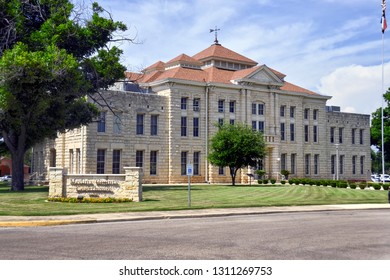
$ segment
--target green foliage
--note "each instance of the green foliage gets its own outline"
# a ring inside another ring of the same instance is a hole
[[[216,166],[229,167],[232,180],[232,185],[235,185],[235,177],[238,170],[244,167],[251,166],[256,166],[259,159],[262,159],[265,155],[265,145],[263,137],[261,133],[253,130],[248,126],[241,124],[236,124],[234,125],[228,124],[218,126],[219,130],[212,138],[211,141],[209,159],[212,164]]]
[[[70,0],[47,0],[33,1],[12,0],[8,1],[0,1],[0,37],[0,131],[13,160],[13,171],[12,190],[23,190],[23,158],[26,151],[35,144],[46,138],[55,138],[57,134],[90,123],[98,114],[97,107],[88,102],[86,96],[90,96],[102,89],[106,89],[124,75],[125,67],[120,64],[121,50],[111,44],[118,32],[126,31],[126,26],[121,22],[117,22],[101,7],[96,3],[92,3],[90,12],[76,10]]]
[[[271,178],[270,180],[271,184],[275,184],[276,183],[276,179]]]
[[[387,104],[383,111],[384,129],[384,143],[385,161],[388,162],[390,161],[390,92],[389,90],[383,95],[386,103]],[[371,144],[375,146],[380,151],[382,151],[381,128],[382,116],[381,107],[372,113],[371,131]]]
[[[58,202],[77,203],[117,203],[132,202],[132,199],[124,198],[109,198],[111,197],[103,198],[89,198],[85,197],[81,199],[75,198],[66,198],[60,197],[62,198],[48,198],[48,201],[53,202]]]
[[[284,185],[286,184],[286,180],[281,180],[281,184]]]
[[[258,175],[259,179],[262,179],[263,177],[266,173],[264,170],[257,170],[254,172]]]

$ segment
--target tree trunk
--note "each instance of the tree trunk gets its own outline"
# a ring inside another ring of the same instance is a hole
[[[26,151],[26,127],[22,123],[19,135],[13,131],[10,134],[3,130],[2,133],[4,141],[10,151],[11,155],[12,163],[12,176],[11,191],[24,191],[24,158]]]
[[[234,167],[229,167],[232,180],[232,186],[235,186],[235,182],[237,169]]]
[[[24,191],[24,157],[25,153],[22,151],[17,151],[16,153],[12,153],[12,184],[11,191]]]

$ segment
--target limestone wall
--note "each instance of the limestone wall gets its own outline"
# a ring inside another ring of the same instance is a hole
[[[55,167],[50,168],[49,187],[49,197],[52,198],[58,197],[75,198],[85,198],[99,197],[104,198],[108,197],[115,198],[127,198],[137,202],[142,201],[142,177],[141,169],[136,167],[125,167],[125,174],[71,174],[67,175],[62,167]]]

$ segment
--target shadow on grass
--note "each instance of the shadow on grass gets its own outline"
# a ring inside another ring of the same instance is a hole
[[[24,191],[17,192],[11,191],[11,186],[7,184],[1,184],[0,187],[0,194],[3,193],[11,194],[12,193],[18,194],[25,193],[48,193],[49,189],[49,187],[47,186],[25,186],[25,187]]]

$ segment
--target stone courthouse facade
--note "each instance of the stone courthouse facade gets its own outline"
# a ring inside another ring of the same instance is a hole
[[[217,130],[215,123],[246,123],[254,129],[263,132],[266,144],[267,154],[257,168],[265,171],[269,178],[280,178],[280,170],[289,170],[292,177],[366,180],[370,174],[370,119],[369,115],[343,113],[336,107],[327,107],[326,103],[331,97],[318,94],[285,81],[285,75],[267,66],[262,65],[219,44],[216,43],[193,56],[182,54],[165,63],[160,61],[137,73],[126,73],[126,79],[109,91],[103,92],[99,104],[108,104],[109,108],[102,105],[100,118],[90,125],[59,135],[57,139],[47,141],[33,148],[32,173],[45,176],[49,167],[60,166],[66,168],[68,174],[113,174],[124,173],[124,167],[142,167],[144,183],[187,183],[186,164],[192,162],[194,175],[191,180],[195,182],[225,183],[231,180],[228,169],[210,165],[207,160],[210,140]],[[248,183],[248,174],[254,171],[248,168],[237,177],[237,182]]]

